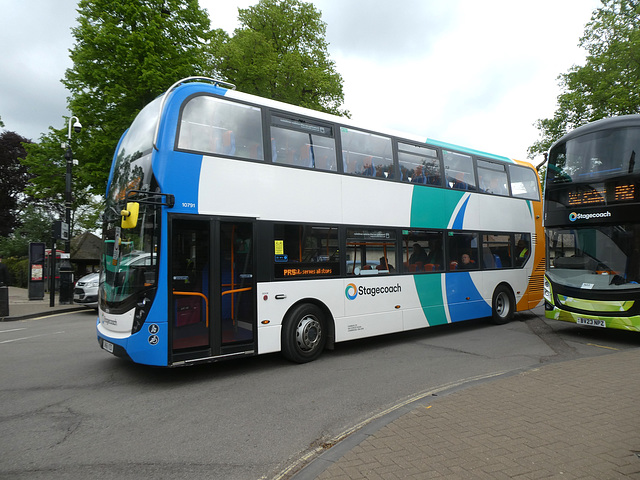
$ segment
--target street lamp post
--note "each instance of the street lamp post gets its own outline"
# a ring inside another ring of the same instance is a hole
[[[65,242],[65,246],[66,258],[63,258],[60,267],[60,304],[71,304],[73,292],[73,269],[70,262],[71,244],[71,221],[72,199],[72,176],[73,154],[71,146],[72,127],[75,133],[80,133],[82,126],[77,117],[73,116],[69,118],[67,139],[65,156],[66,162],[65,203],[65,222],[69,232]]]
[[[82,126],[77,117],[73,116],[69,119],[68,126],[68,131],[65,156],[66,162],[66,173],[65,196],[65,220],[70,230],[71,226],[72,194],[72,175],[73,155],[71,146],[72,122],[75,120],[73,124],[73,130],[77,133],[81,132]],[[65,251],[70,254],[70,238],[67,238],[65,245]]]

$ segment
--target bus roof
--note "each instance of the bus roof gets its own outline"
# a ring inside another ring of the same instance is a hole
[[[451,149],[461,152],[514,164],[514,160],[504,156],[489,153],[465,147],[451,143],[444,142],[417,135],[386,128],[381,128],[364,123],[354,121],[346,117],[341,117],[327,113],[254,95],[228,88],[225,85],[193,81],[195,82],[179,84],[181,88],[198,88],[215,94],[272,108],[278,109],[283,111],[306,116],[333,123],[339,123],[343,125],[366,130],[437,147]]]
[[[550,148],[551,150],[560,144],[583,135],[599,131],[618,128],[631,127],[640,127],[640,115],[636,114],[632,114],[630,115],[626,115],[611,117],[595,121],[579,127],[565,135],[553,144]]]

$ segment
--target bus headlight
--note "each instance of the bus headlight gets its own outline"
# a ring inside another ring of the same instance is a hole
[[[545,275],[544,280],[543,289],[543,293],[544,299],[548,302],[552,304],[552,297],[551,284],[547,277]]]

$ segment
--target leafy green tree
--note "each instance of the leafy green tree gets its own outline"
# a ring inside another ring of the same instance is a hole
[[[87,186],[94,194],[104,195],[111,163],[118,141],[140,110],[178,79],[204,72],[210,62],[203,46],[209,42],[210,32],[209,19],[205,11],[200,8],[197,0],[79,0],[78,5],[78,25],[72,29],[75,43],[69,54],[74,65],[67,70],[62,82],[70,93],[68,100],[69,111],[80,119],[84,130],[79,134],[73,134],[73,153],[79,164],[75,168],[74,189],[84,190]],[[38,148],[30,150],[29,154],[43,158],[55,158],[67,131],[66,126],[42,139]],[[60,184],[50,176],[38,176],[32,183],[40,190],[48,190],[60,195]]]
[[[0,252],[3,256],[20,258],[28,255],[28,247],[30,242],[44,242],[49,244],[51,237],[51,232],[52,224],[49,212],[44,209],[33,204],[29,204],[24,210],[22,215],[23,219],[22,224],[10,235],[0,238]]]
[[[552,118],[540,119],[534,124],[540,132],[541,138],[528,148],[529,158],[547,151],[552,144],[569,131],[589,122],[615,115],[640,113],[640,2],[636,0],[602,0],[602,6],[594,12],[578,45],[589,52],[584,66],[572,66],[568,73],[559,75],[559,81],[562,92],[558,98],[558,106]]]
[[[4,237],[10,234],[20,223],[20,211],[25,199],[23,193],[30,176],[25,166],[21,164],[21,158],[27,157],[23,144],[29,143],[28,139],[10,131],[3,131],[0,135],[0,236]]]
[[[231,37],[218,32],[213,44],[214,69],[226,79],[237,86],[238,90],[329,113],[348,116],[348,112],[340,109],[344,100],[343,81],[328,53],[326,38],[326,25],[321,19],[321,13],[313,4],[298,0],[262,0],[256,5],[239,11],[240,26]]]
[[[27,195],[31,198],[36,206],[48,212],[49,224],[55,218],[64,219],[65,213],[65,203],[66,163],[65,150],[60,146],[67,141],[68,129],[57,130],[50,128],[48,133],[41,136],[39,143],[25,144],[25,148],[28,154],[22,162],[33,177],[24,190]],[[101,196],[93,194],[93,189],[78,180],[78,166],[74,165],[72,169],[72,216],[70,228],[73,237],[78,230],[85,231],[94,231],[99,229],[98,217],[103,208],[104,189]],[[72,135],[71,144],[76,159],[76,137]]]

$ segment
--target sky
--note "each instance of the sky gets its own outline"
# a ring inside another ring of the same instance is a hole
[[[526,161],[527,149],[540,137],[534,125],[536,120],[554,116],[560,91],[557,76],[584,62],[586,52],[577,45],[592,12],[602,4],[599,0],[410,0],[312,0],[325,22],[329,56],[343,79],[344,107],[350,111],[353,120],[369,128],[391,129]],[[76,0],[0,0],[0,44],[2,48],[0,67],[0,117],[7,129],[35,141],[51,127],[60,128],[65,125],[63,117],[72,115],[67,109],[67,92],[60,81],[71,64],[68,51],[74,46],[71,30],[77,19]],[[238,9],[255,5],[257,0],[199,0],[200,6],[208,11],[213,28],[222,28],[231,33],[237,26]]]

